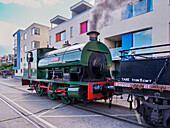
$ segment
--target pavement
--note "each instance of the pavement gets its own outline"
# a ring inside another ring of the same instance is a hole
[[[84,110],[80,109],[70,105],[66,105],[59,100],[55,101],[49,100],[48,96],[44,96],[40,97],[41,96],[36,95],[35,91],[31,92],[27,90],[29,86],[21,86],[20,80],[11,78],[12,79],[0,79],[0,128],[58,128],[104,128],[102,127],[111,128],[118,128],[116,127],[125,128],[137,128],[140,126],[128,122],[116,119],[111,118],[98,114]],[[109,114],[116,117],[120,117],[128,119],[140,124],[143,123],[139,115],[133,110],[128,109],[129,105],[126,101],[126,99],[121,100],[120,97],[113,96],[113,104],[111,109],[108,108],[108,104],[103,101],[89,103],[85,106],[90,109],[94,109],[97,111],[101,111]]]

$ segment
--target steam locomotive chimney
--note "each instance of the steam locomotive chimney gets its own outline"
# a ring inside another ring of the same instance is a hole
[[[89,40],[92,41],[97,41],[98,39],[98,35],[100,35],[100,33],[96,31],[91,31],[86,34],[89,36]]]

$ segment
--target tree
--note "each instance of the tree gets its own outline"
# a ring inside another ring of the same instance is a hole
[[[13,63],[7,64],[9,63],[2,63],[0,66],[0,70],[12,70],[13,68]]]
[[[13,70],[13,63],[10,64],[9,63],[7,69],[9,70]]]
[[[2,68],[7,69],[8,65],[7,63],[3,63],[1,64]]]
[[[4,69],[0,64],[0,70],[4,70]]]

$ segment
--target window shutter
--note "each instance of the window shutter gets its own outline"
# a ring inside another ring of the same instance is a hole
[[[57,33],[56,36],[56,42],[60,41],[60,33]]]
[[[80,25],[80,34],[87,32],[87,21],[82,23]]]

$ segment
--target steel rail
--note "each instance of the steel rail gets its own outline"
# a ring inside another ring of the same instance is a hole
[[[19,108],[13,107],[15,106],[10,103],[8,103],[10,102],[5,99],[1,97],[0,96],[0,100],[3,102],[13,110],[18,114],[29,122],[37,128],[46,128],[44,127],[38,123],[34,120],[32,119],[28,116],[18,109]]]

